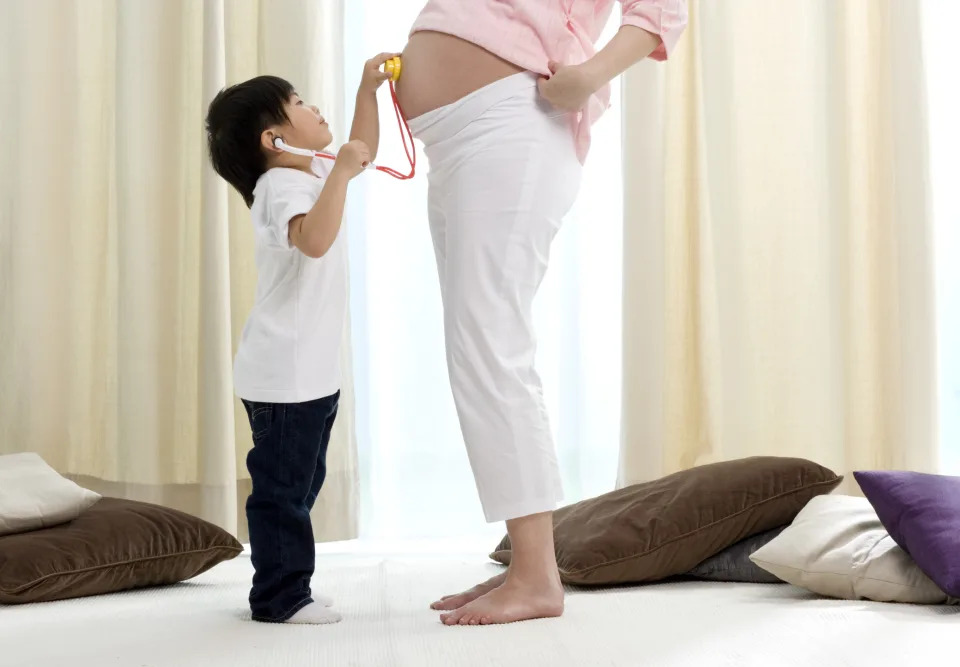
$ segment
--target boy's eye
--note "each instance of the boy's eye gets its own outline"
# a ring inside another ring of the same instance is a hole
[[[296,104],[298,105],[296,106],[303,106],[304,102],[302,100],[298,100]]]

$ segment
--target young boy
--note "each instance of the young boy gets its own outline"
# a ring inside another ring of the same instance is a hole
[[[347,185],[375,157],[380,136],[376,91],[387,77],[379,69],[393,54],[383,54],[365,63],[349,142],[341,148],[335,161],[292,154],[279,148],[276,139],[291,147],[321,151],[333,141],[330,129],[316,107],[305,105],[289,82],[270,76],[258,77],[221,91],[210,105],[206,125],[212,167],[241,194],[252,213],[258,280],[255,302],[242,334],[234,366],[235,391],[245,404],[255,443],[246,460],[253,484],[246,508],[255,574],[249,600],[254,621],[311,624],[337,623],[341,618],[328,598],[311,595],[311,581],[316,560],[310,513],[324,480],[326,452],[338,405],[340,381],[339,356],[346,304],[346,250],[340,234]]]

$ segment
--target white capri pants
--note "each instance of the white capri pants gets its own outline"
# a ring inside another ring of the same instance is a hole
[[[569,114],[555,110],[539,98],[536,75],[523,73],[495,82],[454,103],[411,120],[411,131],[424,142],[429,163],[429,220],[436,253],[443,304],[447,363],[453,396],[482,506],[488,523],[554,510],[563,495],[555,447],[542,393],[541,381],[534,367],[536,341],[532,323],[532,303],[546,271],[551,244],[579,189],[581,166],[577,158]]]

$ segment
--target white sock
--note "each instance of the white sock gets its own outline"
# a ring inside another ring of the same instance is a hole
[[[312,596],[315,602],[319,604],[324,607],[331,607],[335,604],[331,597],[318,593],[314,593]]]
[[[295,624],[306,624],[317,625],[337,623],[342,620],[342,616],[338,612],[315,601],[307,605],[294,614],[286,623]]]

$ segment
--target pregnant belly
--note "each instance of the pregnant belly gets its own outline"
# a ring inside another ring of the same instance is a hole
[[[470,42],[442,33],[424,31],[413,34],[402,54],[402,72],[396,88],[399,102],[407,118],[411,119],[433,110],[452,103],[473,92],[500,79],[522,72],[522,68],[500,58]]]

